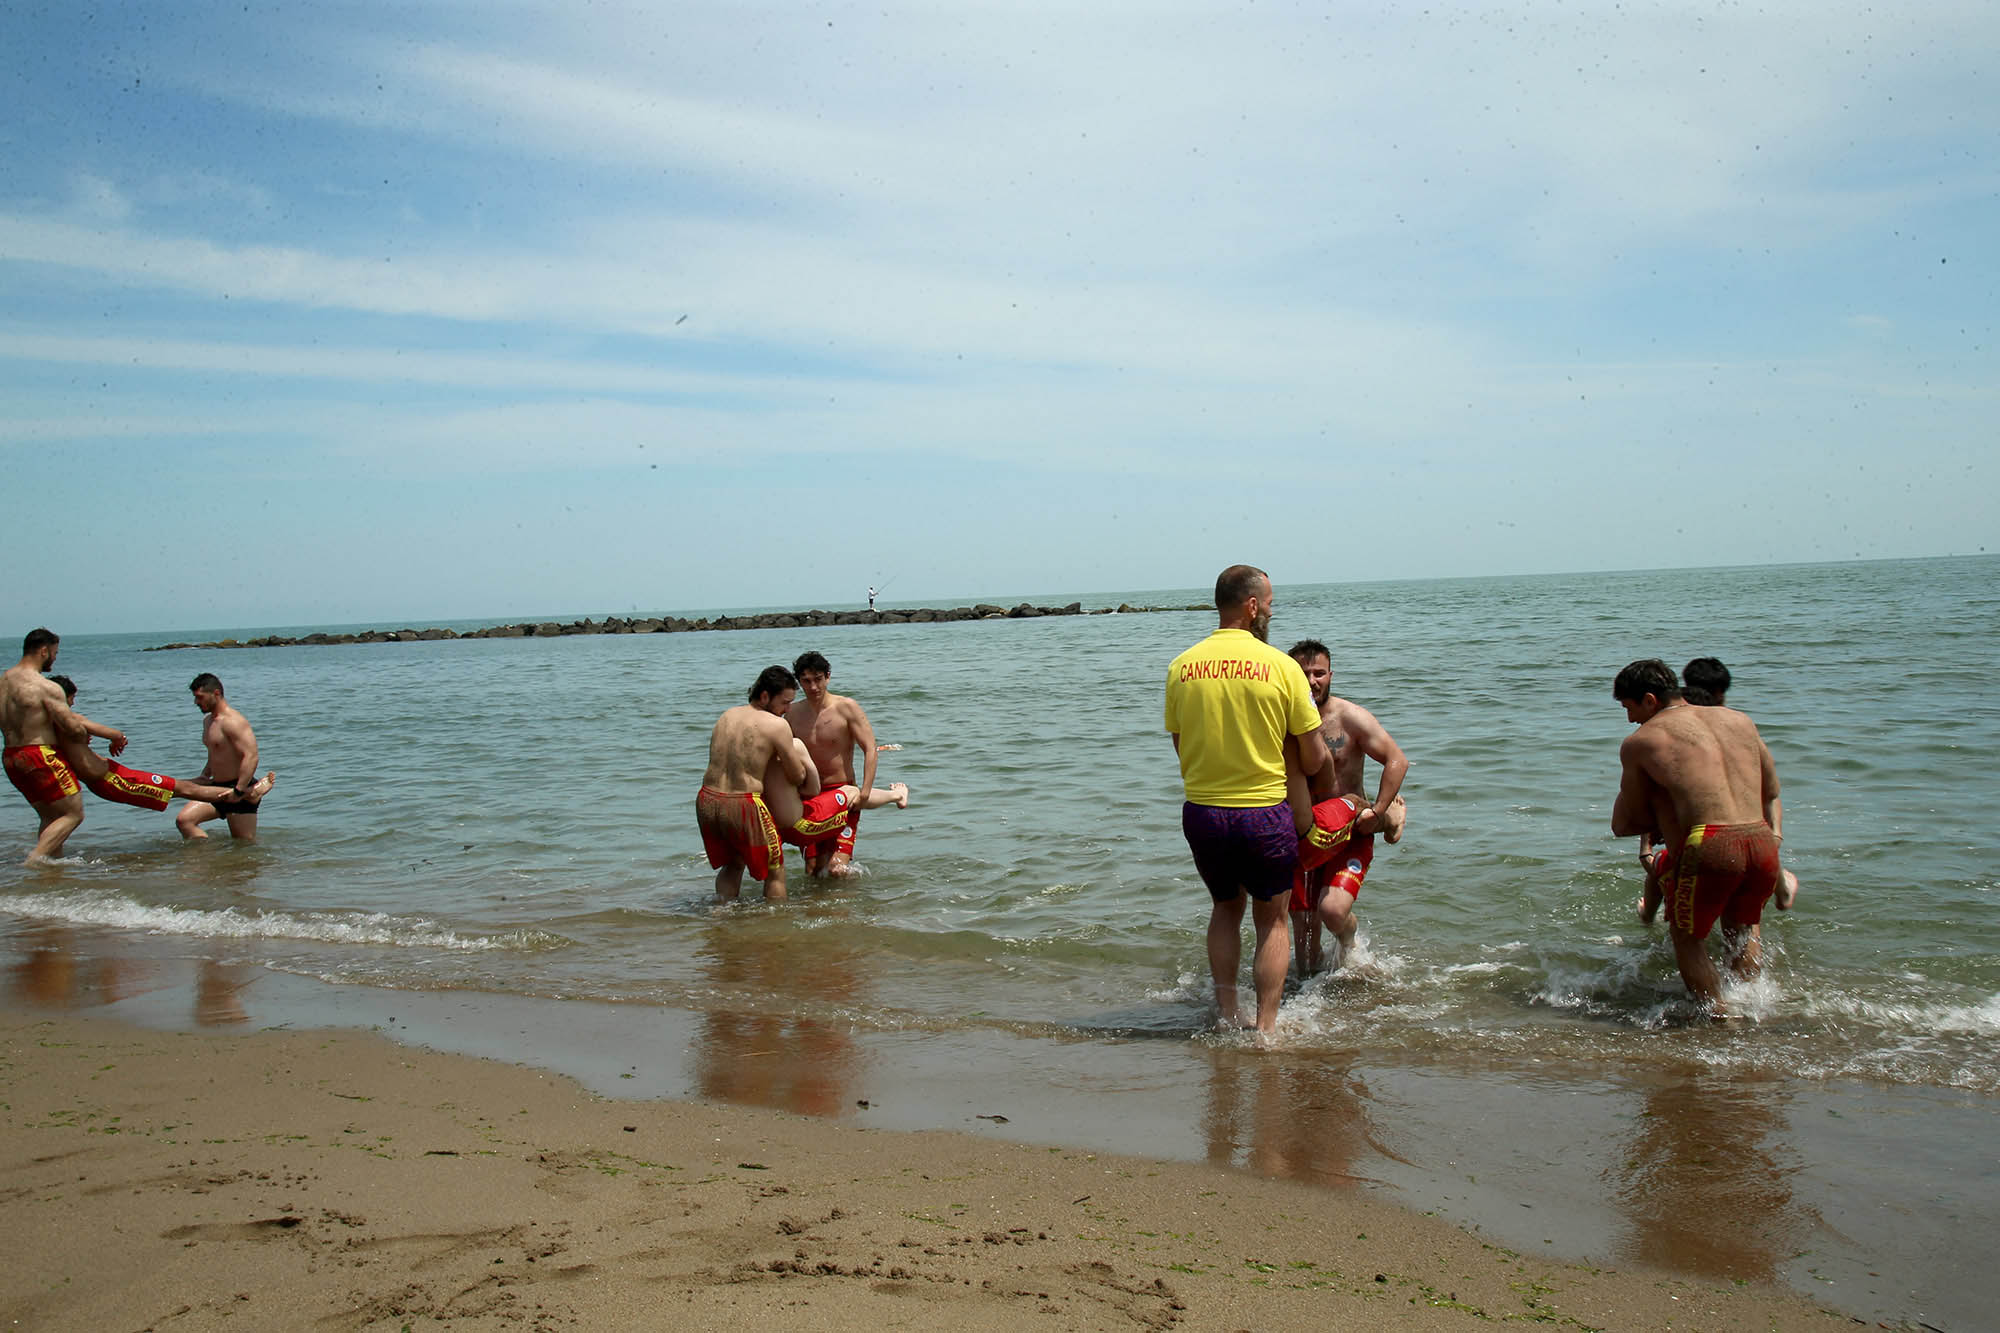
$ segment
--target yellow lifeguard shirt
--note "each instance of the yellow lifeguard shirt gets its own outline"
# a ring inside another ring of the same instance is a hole
[[[1303,671],[1293,659],[1242,629],[1219,629],[1174,659],[1168,670],[1165,699],[1165,729],[1179,737],[1179,757],[1187,801],[1198,804],[1234,808],[1269,807],[1285,800],[1284,740],[1289,735],[1305,735],[1322,725]]]

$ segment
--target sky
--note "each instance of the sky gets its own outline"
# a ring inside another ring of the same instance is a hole
[[[1839,560],[1999,552],[2000,5],[1977,3],[1132,3],[832,3],[11,0],[0,8],[0,437],[10,528],[0,623],[94,632],[755,607],[966,601],[1044,592],[1205,587],[1227,563],[1254,562],[1285,583]]]

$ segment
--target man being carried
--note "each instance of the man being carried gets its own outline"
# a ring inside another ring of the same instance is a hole
[[[802,693],[786,714],[792,733],[804,743],[825,787],[856,786],[859,793],[836,831],[804,848],[810,874],[840,876],[852,873],[852,859],[860,811],[883,803],[871,799],[879,751],[866,711],[852,698],[834,694],[828,689],[831,671],[827,658],[816,651],[806,651],[792,664]],[[862,775],[857,783],[852,756],[858,746],[862,753]],[[907,805],[907,791],[897,804]]]
[[[846,824],[850,810],[875,809],[891,805],[906,809],[909,802],[908,788],[899,782],[871,791],[864,804],[859,787],[848,783],[824,788],[804,742],[794,737],[791,743],[798,758],[807,766],[804,780],[795,784],[787,777],[779,760],[774,758],[765,776],[763,798],[777,825],[781,840],[798,846],[809,854],[815,844],[838,835]]]
[[[1736,976],[1754,977],[1761,961],[1756,930],[1764,903],[1779,882],[1778,841],[1773,826],[1780,791],[1774,764],[1751,719],[1728,707],[1697,708],[1687,705],[1672,670],[1656,658],[1632,662],[1617,675],[1612,692],[1637,728],[1621,745],[1622,780],[1612,813],[1612,830],[1617,837],[1661,832],[1672,860],[1671,876],[1664,885],[1670,935],[1680,972],[1689,990],[1722,1017],[1720,976],[1705,947],[1705,939],[1720,920]]]
[[[1212,897],[1206,943],[1216,1002],[1224,1025],[1241,1026],[1236,980],[1241,951],[1241,925],[1247,900],[1251,908],[1257,941],[1253,962],[1258,1031],[1273,1032],[1289,958],[1286,912],[1299,853],[1299,838],[1286,797],[1286,737],[1298,737],[1298,769],[1309,778],[1328,764],[1328,751],[1304,676],[1290,659],[1267,644],[1273,590],[1265,572],[1242,564],[1224,570],[1215,584],[1219,628],[1171,662],[1165,684],[1165,728],[1173,737],[1184,783],[1183,830],[1199,874]]]
[[[0,675],[0,736],[4,737],[4,769],[41,819],[40,834],[28,860],[59,857],[67,839],[83,821],[80,780],[106,799],[158,810],[175,796],[224,795],[220,789],[179,783],[167,776],[144,773],[108,762],[88,749],[92,735],[109,740],[114,755],[124,750],[124,734],[88,721],[71,712],[61,687],[43,674],[57,659],[60,637],[41,627],[24,637],[22,659]]]
[[[745,870],[763,884],[766,901],[783,901],[787,893],[779,829],[762,797],[767,773],[775,767],[794,786],[806,778],[806,764],[796,752],[784,715],[796,695],[797,681],[787,669],[773,664],[761,673],[747,693],[748,703],[725,710],[712,730],[708,764],[696,802],[697,820],[710,866],[716,869],[716,898],[723,903],[737,900]]]
[[[1375,833],[1379,830],[1391,845],[1402,839],[1406,809],[1399,792],[1409,766],[1405,754],[1369,710],[1331,694],[1330,652],[1324,644],[1311,639],[1296,642],[1288,652],[1303,671],[1321,722],[1321,732],[1331,761],[1309,780],[1294,769],[1288,776],[1288,796],[1301,840],[1301,865],[1290,902],[1298,967],[1303,977],[1326,967],[1321,945],[1322,927],[1331,930],[1337,943],[1333,967],[1354,941],[1357,926],[1352,909],[1373,857]],[[1374,801],[1363,804],[1364,765],[1370,757],[1382,767]]]

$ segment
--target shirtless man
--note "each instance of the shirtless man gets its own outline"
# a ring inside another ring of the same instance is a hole
[[[1681,672],[1682,695],[1689,704],[1697,706],[1725,706],[1727,692],[1732,684],[1732,677],[1725,664],[1712,656],[1689,660]],[[1651,925],[1664,898],[1664,881],[1670,873],[1671,858],[1663,846],[1655,847],[1655,834],[1641,836],[1639,859],[1647,874],[1639,906],[1639,918],[1643,924]],[[1800,883],[1790,870],[1781,868],[1779,884],[1772,897],[1772,904],[1780,911],[1790,911],[1796,900]],[[1782,801],[1774,801],[1770,823],[1782,844]]]
[[[1301,840],[1301,869],[1295,881],[1291,907],[1296,959],[1302,977],[1325,968],[1321,928],[1331,929],[1338,949],[1332,966],[1352,944],[1357,928],[1352,908],[1372,859],[1378,829],[1391,845],[1402,839],[1406,808],[1399,792],[1409,767],[1405,754],[1369,710],[1331,694],[1330,652],[1324,643],[1308,639],[1294,644],[1288,653],[1301,667],[1322,720],[1321,732],[1332,761],[1307,781],[1288,758],[1288,796]],[[1362,796],[1365,760],[1371,758],[1382,767],[1374,800]]]
[[[767,666],[747,692],[748,703],[725,710],[712,731],[707,769],[696,802],[697,820],[710,866],[716,869],[716,897],[719,902],[737,901],[745,871],[763,884],[766,901],[783,901],[788,894],[778,826],[763,798],[767,776],[774,770],[795,787],[804,781],[808,771],[784,718],[797,692],[797,679],[782,666]]]
[[[215,788],[190,786],[161,775],[147,774],[108,762],[88,749],[92,735],[109,740],[114,755],[124,750],[125,738],[118,730],[93,723],[71,712],[62,687],[42,674],[56,661],[60,636],[40,627],[24,637],[22,660],[0,675],[0,734],[4,735],[6,773],[41,819],[40,835],[28,860],[59,857],[67,839],[83,821],[80,780],[106,799],[161,810],[174,795],[224,794]]]
[[[852,873],[852,857],[860,810],[883,804],[872,799],[879,747],[865,710],[852,698],[833,694],[828,687],[832,669],[822,654],[810,650],[798,656],[793,666],[802,693],[786,714],[792,733],[804,743],[823,783],[829,786],[855,785],[859,794],[838,831],[804,848],[810,874],[840,876]],[[863,772],[857,784],[852,755],[858,746],[863,754]],[[897,804],[907,806],[907,789]]]
[[[195,704],[204,715],[202,738],[209,758],[199,781],[227,787],[221,798],[190,801],[176,816],[176,826],[184,839],[203,839],[208,836],[198,827],[204,822],[224,817],[233,839],[254,840],[257,832],[257,816],[263,793],[254,789],[259,748],[248,720],[226,701],[223,684],[213,673],[201,673],[189,685]]]
[[[1616,837],[1659,831],[1673,862],[1665,888],[1670,935],[1684,984],[1719,1017],[1723,1016],[1720,975],[1704,944],[1719,920],[1735,975],[1753,978],[1761,960],[1756,930],[1764,904],[1779,882],[1777,816],[1779,784],[1770,754],[1749,717],[1725,706],[1688,706],[1671,669],[1655,658],[1630,663],[1614,680],[1613,694],[1637,728],[1621,745],[1622,780],[1611,817]]]

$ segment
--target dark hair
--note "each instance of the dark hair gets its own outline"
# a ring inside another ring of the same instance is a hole
[[[1259,591],[1259,583],[1268,581],[1268,574],[1254,566],[1238,564],[1227,568],[1217,578],[1214,595],[1214,604],[1218,610],[1226,610],[1242,606]]]
[[[60,644],[59,636],[44,627],[39,627],[28,632],[23,641],[23,656],[31,655],[46,646]]]
[[[1685,697],[1692,703],[1705,706],[1718,704],[1731,686],[1731,676],[1726,666],[1714,657],[1695,658],[1687,663],[1682,673]]]
[[[1315,656],[1325,656],[1331,664],[1331,652],[1325,644],[1315,639],[1302,639],[1292,645],[1287,654],[1303,667]]]
[[[191,692],[196,691],[208,690],[218,693],[224,693],[222,682],[212,673],[204,672],[195,677],[189,687]]]
[[[809,673],[831,675],[830,665],[825,657],[815,650],[808,650],[797,657],[792,668],[793,672],[799,675]]]
[[[1674,673],[1661,659],[1642,659],[1630,663],[1617,674],[1613,687],[1614,698],[1621,702],[1639,702],[1650,693],[1663,703],[1683,697]]]
[[[53,674],[47,678],[57,684],[64,692],[67,700],[74,698],[77,688],[72,679],[65,675]]]
[[[797,682],[793,674],[781,665],[775,664],[764,669],[750,688],[747,695],[748,701],[754,703],[762,696],[774,696],[786,690],[797,690]]]

